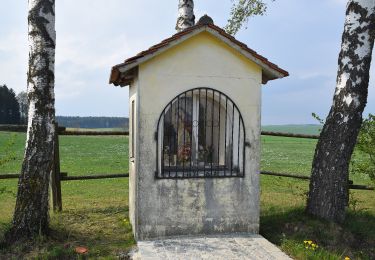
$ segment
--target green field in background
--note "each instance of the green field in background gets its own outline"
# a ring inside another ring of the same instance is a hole
[[[61,171],[73,176],[81,175],[112,173],[126,173],[128,170],[128,138],[125,136],[59,136],[60,150],[60,159]],[[0,132],[0,156],[4,155],[4,147],[7,140],[14,138],[15,143],[11,150],[15,155],[16,159],[0,167],[0,174],[9,173],[19,173],[20,171],[24,151],[25,137],[25,133],[14,133]]]
[[[322,127],[321,125],[315,125],[311,124],[303,125],[296,125],[290,124],[292,125],[268,125],[262,126],[262,130],[266,131],[281,132],[285,133],[304,134],[317,135],[319,134]]]

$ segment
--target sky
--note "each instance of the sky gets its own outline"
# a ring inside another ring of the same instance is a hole
[[[108,81],[111,67],[175,33],[178,0],[151,1],[147,0],[56,0],[56,28],[57,36],[55,78],[56,114],[68,116],[128,116],[128,87],[122,88],[109,85]],[[290,77],[272,81],[262,87],[262,124],[303,124],[318,123],[310,114],[313,112],[324,118],[327,114],[332,103],[337,71],[337,63],[344,23],[346,0],[336,0],[313,1],[308,0],[268,1],[268,10],[265,16],[251,18],[247,26],[236,35],[237,39],[289,72]],[[5,84],[17,92],[26,91],[26,79],[28,56],[27,25],[27,0],[1,0],[0,19],[0,84]],[[230,14],[231,0],[195,0],[195,13],[197,20],[204,14],[210,15],[217,26],[224,27]],[[364,114],[375,113],[375,66],[371,70],[368,103]]]

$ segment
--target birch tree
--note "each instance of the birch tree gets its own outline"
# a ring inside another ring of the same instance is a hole
[[[362,122],[362,114],[367,102],[369,75],[370,66],[374,41],[375,9],[375,0],[350,0],[347,5],[345,22],[340,54],[339,53],[336,87],[331,108],[324,125],[316,148],[313,163],[307,207],[307,213],[332,221],[341,222],[345,220],[345,210],[348,200],[348,189],[349,163]]]
[[[18,184],[18,189],[16,205],[11,229],[9,231],[6,236],[8,243],[33,237],[36,235],[47,235],[49,222],[48,205],[49,177],[53,165],[54,137],[55,132],[54,123],[55,118],[54,99],[54,80],[55,46],[56,37],[55,28],[55,0],[28,0],[28,6],[29,10],[28,19],[29,61],[27,84],[28,104],[29,102],[27,137],[23,163],[21,173]]]
[[[194,7],[194,3],[193,0],[179,0],[178,9],[178,16],[176,25],[176,29],[178,32],[182,31],[187,28],[193,26],[195,23]]]

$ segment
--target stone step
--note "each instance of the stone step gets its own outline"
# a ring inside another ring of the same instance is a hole
[[[284,253],[277,247],[260,235],[254,234],[229,234],[227,235],[206,236],[198,237],[178,237],[147,241],[140,241],[137,243],[138,247],[138,251],[133,254],[132,259],[137,260],[193,260],[206,260],[214,259],[212,260],[251,259],[258,260],[265,259],[286,260],[292,259]]]

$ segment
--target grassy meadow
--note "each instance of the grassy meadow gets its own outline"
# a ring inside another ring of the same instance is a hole
[[[343,259],[346,255],[353,259],[375,259],[375,191],[351,190],[351,200],[346,223],[339,225],[309,218],[303,214],[308,186],[307,181],[271,176],[261,176],[261,234],[294,258],[299,259]],[[89,250],[88,256],[92,258],[115,259],[123,255],[134,246],[128,215],[128,178],[110,179],[79,181],[66,181],[62,182],[63,206],[63,213],[51,213],[51,238],[41,238],[32,245],[25,244],[16,246],[10,249],[0,249],[0,258],[17,258],[21,257],[45,259],[62,259],[79,257],[74,251],[75,246],[86,246]],[[128,172],[128,138],[123,136],[60,136],[60,147],[61,170],[69,175],[81,175]],[[262,170],[309,175],[316,140],[262,136]],[[0,180],[0,214],[0,239],[10,224],[15,202],[17,180]],[[20,172],[25,134],[0,132],[0,161],[5,152],[5,143],[10,139],[15,140],[11,149],[16,159],[0,167],[0,174]],[[350,178],[357,184],[373,185],[366,176],[355,175]],[[305,248],[304,240],[311,240],[320,247],[314,250]]]

